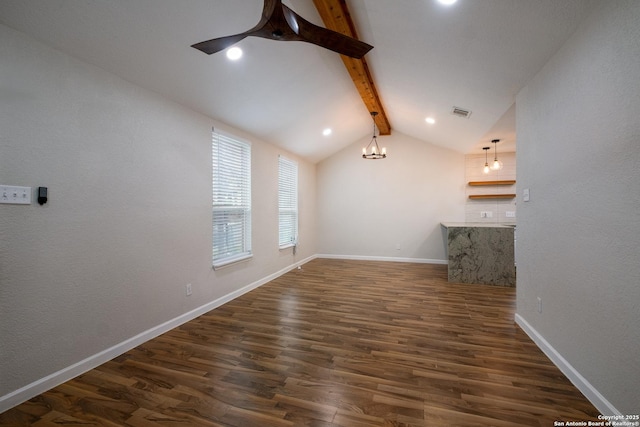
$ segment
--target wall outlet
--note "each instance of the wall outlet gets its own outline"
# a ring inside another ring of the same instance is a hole
[[[186,284],[185,288],[185,292],[186,296],[188,296],[192,295],[192,286],[189,282],[189,284]]]
[[[401,251],[401,244],[399,243],[397,243],[395,247],[395,249],[399,251],[400,249]]]
[[[506,215],[507,218],[515,218],[516,214],[515,211],[506,211],[505,215]]]
[[[482,217],[480,218],[492,218],[493,216],[493,212],[491,211],[482,211],[480,216]]]
[[[538,313],[542,313],[542,301],[541,297],[537,297],[537,309]]]

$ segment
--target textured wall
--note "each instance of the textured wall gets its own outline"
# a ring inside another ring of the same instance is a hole
[[[419,260],[432,260],[445,261],[446,236],[439,222],[464,221],[464,155],[428,144],[398,133],[394,133],[390,136],[379,137],[379,144],[388,148],[388,157],[383,160],[365,160],[361,158],[361,150],[371,137],[353,145],[318,164],[318,246],[320,254],[371,257],[409,258]]]
[[[640,144],[640,2],[634,0],[603,1],[555,56],[517,96],[518,172],[517,312],[571,365],[621,413],[638,414],[640,398],[640,311],[638,307],[640,300]],[[523,202],[521,195],[525,188],[530,189],[531,202]],[[537,312],[537,297],[542,298],[542,313]]]
[[[253,142],[253,260],[214,273],[211,267],[211,128],[215,122],[96,68],[48,48],[0,24],[0,184],[49,187],[49,202],[43,206],[0,205],[0,397],[115,345],[131,337],[217,299],[315,254],[315,166],[300,160],[300,245],[298,255],[277,249],[277,161],[279,150],[248,135],[238,134]],[[185,284],[192,283],[193,296],[185,297]]]

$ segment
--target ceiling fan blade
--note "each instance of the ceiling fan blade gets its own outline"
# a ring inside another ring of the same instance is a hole
[[[353,58],[360,59],[374,47],[356,39],[337,32],[316,25],[311,23],[300,16],[283,4],[282,6],[285,18],[289,26],[302,40]]]
[[[262,36],[265,28],[279,5],[281,5],[281,0],[265,0],[261,18],[258,24],[251,29],[245,32],[239,34],[217,38],[192,45],[192,47],[210,55],[223,50],[235,44],[249,36]]]
[[[198,43],[191,46],[192,47],[210,55],[217,52],[221,51],[237,43],[245,38],[250,34],[247,33],[243,33],[235,35],[222,37]]]

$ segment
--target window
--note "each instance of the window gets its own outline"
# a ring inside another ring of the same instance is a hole
[[[216,268],[251,257],[251,145],[226,135],[214,131],[212,145],[213,185],[213,267]]]
[[[279,161],[278,196],[279,200],[279,244],[280,248],[284,248],[293,246],[297,243],[298,221],[298,166],[296,162],[290,160],[280,156]]]

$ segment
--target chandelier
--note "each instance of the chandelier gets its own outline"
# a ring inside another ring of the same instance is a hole
[[[375,118],[378,114],[378,112],[371,112],[373,123],[373,135],[372,139],[368,145],[362,149],[362,158],[367,159],[382,159],[386,158],[386,149],[384,146],[381,150],[377,142],[376,129]]]

